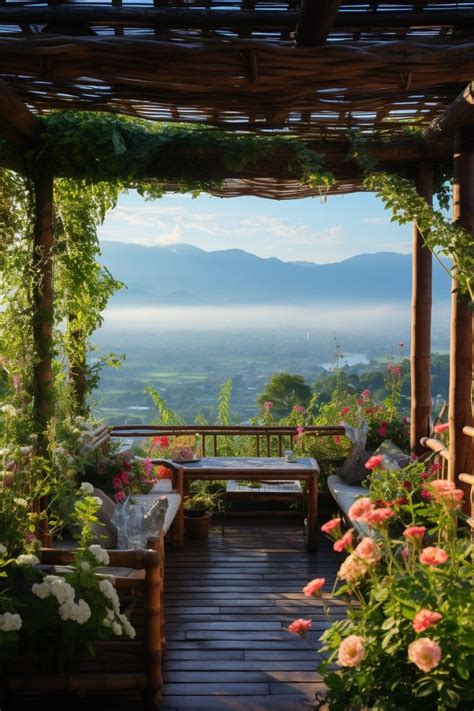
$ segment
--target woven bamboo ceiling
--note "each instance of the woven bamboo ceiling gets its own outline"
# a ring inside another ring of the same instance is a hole
[[[156,0],[150,3],[107,0],[100,2],[0,2],[0,75],[34,112],[43,113],[51,109],[98,110],[129,114],[153,120],[205,123],[229,130],[296,134],[322,152],[342,156],[347,144],[347,129],[355,128],[384,141],[396,141],[408,124],[427,125],[442,113],[474,75],[474,2],[407,1],[358,2],[354,0],[313,0],[285,2],[266,0]],[[288,178],[279,184],[276,176],[252,176],[227,181],[222,194],[259,194],[271,197],[294,197],[309,193]],[[357,171],[348,165],[335,171],[338,179],[334,192],[347,192],[359,188]]]

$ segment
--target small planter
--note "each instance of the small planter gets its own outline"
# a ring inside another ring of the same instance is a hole
[[[185,531],[187,536],[194,539],[204,539],[208,538],[212,516],[212,512],[205,512],[194,510],[188,510],[184,512]]]

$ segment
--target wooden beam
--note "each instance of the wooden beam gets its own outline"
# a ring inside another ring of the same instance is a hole
[[[432,255],[430,250],[425,244],[422,235],[414,222],[413,228],[412,279],[411,336],[411,404],[410,437],[411,449],[418,455],[422,454],[424,448],[420,441],[422,437],[427,437],[430,432],[431,400],[431,320],[432,298]],[[416,179],[417,192],[431,205],[433,194],[433,170],[431,164],[420,163],[417,170]]]
[[[41,130],[41,124],[38,118],[30,111],[26,105],[9,86],[6,82],[0,79],[0,135],[9,140],[27,145],[32,144],[37,141]],[[6,131],[1,131],[3,126]],[[8,136],[9,130],[12,135]]]
[[[37,432],[40,437],[40,446],[44,444],[43,435],[53,410],[53,385],[52,364],[53,342],[53,297],[52,288],[53,266],[53,179],[51,175],[41,173],[34,176],[35,206],[35,218],[32,263],[34,277],[33,296],[34,382],[34,398],[33,405]]]
[[[298,21],[296,32],[296,45],[304,47],[312,47],[324,44],[330,31],[333,27],[337,17],[340,5],[340,0],[306,0],[302,0],[300,11],[300,17]]]
[[[423,143],[428,147],[432,147],[449,144],[452,150],[456,130],[462,126],[474,125],[474,82],[470,82],[463,91],[458,96],[447,108],[441,116],[434,120],[422,134]]]
[[[74,5],[44,6],[38,7],[33,5],[25,6],[0,6],[0,25],[36,24],[51,25],[57,24],[73,28],[75,22],[87,25],[106,24],[110,26],[140,26],[170,28],[240,28],[254,30],[292,30],[300,20],[300,13],[295,11],[247,10],[206,10],[185,8],[153,7],[82,6]],[[356,32],[365,30],[402,29],[413,27],[474,27],[474,10],[447,10],[423,11],[344,12],[338,14],[333,26],[340,30]],[[329,0],[308,0],[303,4],[308,5],[308,12],[312,15],[313,9],[309,10],[310,5],[325,5],[334,4]]]
[[[451,315],[450,380],[449,403],[449,452],[448,475],[450,480],[458,483],[460,473],[473,471],[473,440],[463,432],[463,427],[473,427],[472,398],[473,356],[473,313],[469,307],[469,298],[459,293],[459,286],[454,269],[452,287]],[[453,217],[455,222],[474,235],[474,127],[463,127],[457,131],[454,158]]]

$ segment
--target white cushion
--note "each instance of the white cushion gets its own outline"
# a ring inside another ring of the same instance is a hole
[[[328,487],[335,500],[340,508],[348,518],[348,511],[357,498],[364,496],[369,496],[370,492],[367,488],[361,485],[349,485],[342,481],[338,475],[330,475],[327,480]],[[363,534],[368,536],[369,530],[364,523],[351,521],[351,524]]]
[[[150,494],[157,494],[172,493],[172,480],[168,478],[164,478],[155,483],[151,490]]]
[[[157,495],[156,493],[151,493],[144,495],[135,496],[134,498],[147,505],[147,508],[151,508],[155,500],[160,497],[168,499],[168,507],[165,516],[163,530],[165,535],[167,533],[173,522],[180,507],[181,501],[181,496],[176,492],[171,492],[165,494],[161,493]]]

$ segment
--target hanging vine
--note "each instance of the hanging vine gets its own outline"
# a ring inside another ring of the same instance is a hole
[[[474,303],[474,238],[467,230],[452,222],[439,210],[434,208],[420,195],[412,182],[399,176],[382,171],[376,161],[372,158],[367,150],[367,142],[359,136],[352,135],[350,157],[357,162],[364,172],[364,186],[382,200],[386,208],[392,211],[392,220],[401,225],[414,221],[426,245],[446,270],[455,275],[461,292],[469,295],[470,301]],[[435,183],[435,192],[441,209],[447,209],[449,205],[449,192],[446,175],[440,170]],[[453,265],[450,269],[443,263],[443,256],[453,261]]]

